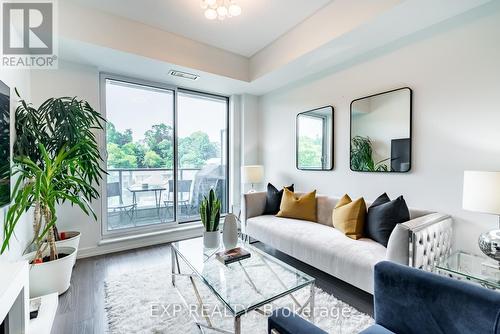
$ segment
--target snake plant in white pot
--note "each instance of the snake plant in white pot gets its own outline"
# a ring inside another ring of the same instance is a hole
[[[200,204],[199,208],[200,216],[202,223],[204,227],[204,232],[203,236],[204,240],[204,248],[215,248],[219,247],[220,239],[219,225],[220,219],[221,201],[217,197],[214,190],[212,188],[209,193],[208,198],[205,195],[204,198]]]

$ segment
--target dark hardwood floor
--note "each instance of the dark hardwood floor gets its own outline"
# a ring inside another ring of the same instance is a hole
[[[52,331],[53,334],[73,334],[104,333],[108,330],[104,306],[104,282],[111,275],[154,267],[160,264],[170,263],[170,246],[165,244],[90,258],[78,260],[75,266],[70,289],[59,298],[59,305]],[[293,258],[260,243],[252,244],[287,263],[309,274],[317,279],[317,286],[363,312],[373,315],[373,304],[371,295]]]

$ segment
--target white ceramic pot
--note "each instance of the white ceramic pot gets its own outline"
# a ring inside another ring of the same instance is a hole
[[[77,231],[63,231],[65,232],[60,232],[60,234],[64,233],[66,239],[58,241],[56,241],[56,247],[71,247],[76,249],[76,253],[78,252],[81,233]],[[74,258],[73,267],[76,262],[76,255]]]
[[[210,232],[204,231],[203,236],[204,247],[206,248],[215,249],[213,248],[218,248],[220,243],[220,235],[219,231]]]
[[[232,249],[236,247],[238,240],[238,226],[236,216],[233,214],[229,214],[225,217],[224,221],[223,232],[223,243],[226,250]]]
[[[30,289],[30,297],[33,298],[48,294],[57,292],[59,295],[67,291],[70,285],[72,270],[76,255],[76,249],[72,247],[57,247],[57,249],[59,254],[64,253],[69,255],[57,260],[36,264],[30,265],[30,279],[29,283]],[[33,260],[35,253],[35,251],[24,256],[25,259],[29,261]],[[43,255],[45,256],[49,254],[48,248]]]
[[[66,239],[62,240],[56,242],[57,247],[70,247],[75,248],[78,252],[81,233],[77,231],[65,231],[59,233],[60,235],[64,233]]]

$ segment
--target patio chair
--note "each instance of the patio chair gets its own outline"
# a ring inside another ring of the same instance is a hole
[[[118,213],[116,214],[120,215],[121,213],[125,213],[129,217],[130,221],[133,221],[134,216],[137,206],[136,204],[124,204],[122,195],[121,191],[121,187],[119,182],[113,182],[107,184],[107,198],[119,197],[119,203],[116,205],[108,205],[108,214]]]
[[[184,207],[186,213],[188,213],[191,205],[191,190],[192,180],[181,180],[177,182],[178,202],[179,207]],[[169,211],[171,210],[173,216],[174,198],[175,198],[174,193],[174,180],[168,180],[168,189],[167,200],[163,201]]]

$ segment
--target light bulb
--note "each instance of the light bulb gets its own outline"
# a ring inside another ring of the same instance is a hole
[[[210,20],[213,20],[217,18],[217,13],[214,9],[208,8],[210,9],[206,9],[204,13],[205,17]]]
[[[216,4],[217,0],[205,0],[205,1],[208,6],[212,6]]]
[[[222,7],[218,7],[217,10],[218,15],[224,17],[228,14],[228,9],[224,6],[220,6]]]
[[[240,15],[242,11],[241,7],[236,4],[231,4],[229,7],[229,14],[232,16],[238,16]]]

